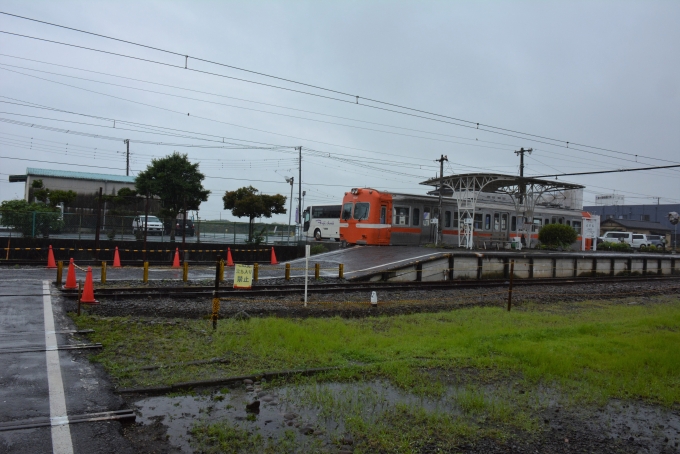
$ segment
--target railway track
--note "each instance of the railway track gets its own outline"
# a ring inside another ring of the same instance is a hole
[[[489,288],[506,288],[510,282],[506,279],[488,279],[486,280],[469,280],[418,282],[382,282],[328,283],[310,284],[307,291],[311,294],[318,293],[341,293],[383,291],[469,289],[484,287]],[[101,288],[95,290],[96,297],[104,299],[162,297],[171,298],[211,298],[215,287],[200,286],[184,287],[168,286],[170,287],[135,287]],[[680,276],[630,276],[626,277],[595,277],[561,278],[517,279],[513,280],[513,287],[527,286],[556,285],[564,286],[588,284],[644,282],[677,282],[680,286]],[[218,292],[219,297],[283,296],[304,293],[304,284],[264,284],[258,285],[249,290],[235,289],[228,287],[221,287]],[[70,298],[77,298],[77,291],[61,290],[64,296]]]

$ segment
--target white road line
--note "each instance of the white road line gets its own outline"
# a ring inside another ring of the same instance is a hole
[[[362,272],[372,270],[378,268],[384,267],[407,261],[415,260],[420,258],[432,256],[433,255],[442,254],[442,252],[437,252],[423,255],[415,257],[410,257],[405,259],[392,262],[379,265],[361,270],[346,272],[343,274],[350,274]]]
[[[73,454],[73,448],[65,401],[65,396],[60,366],[59,353],[56,349],[58,346],[55,329],[50,292],[50,286],[49,281],[43,281],[43,296],[46,351],[48,385],[49,389],[49,395],[52,443],[54,454]]]

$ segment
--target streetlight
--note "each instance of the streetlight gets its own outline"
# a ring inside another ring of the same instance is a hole
[[[294,182],[294,177],[285,177],[286,182],[290,183],[291,188],[290,205],[289,212],[288,235],[287,242],[289,242],[290,236],[291,217],[292,213],[293,190]]]

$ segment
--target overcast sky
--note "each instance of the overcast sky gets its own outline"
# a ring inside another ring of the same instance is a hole
[[[28,166],[125,175],[124,138],[131,141],[132,176],[147,166],[152,158],[180,151],[199,164],[212,197],[201,206],[201,219],[234,218],[221,208],[223,192],[250,184],[265,193],[291,194],[284,177],[295,175],[295,199],[298,191],[297,146],[303,146],[302,175],[305,204],[340,203],[344,192],[357,185],[417,194],[428,189],[417,184],[436,175],[439,155],[449,155],[445,174],[480,171],[518,173],[519,158],[512,151],[532,146],[534,153],[525,160],[527,176],[680,163],[680,1],[608,2],[356,1],[352,2],[178,1],[52,2],[3,1],[0,10],[172,51],[174,55],[0,14],[0,30],[108,51],[182,67],[167,66],[0,33],[0,200],[23,197],[23,183],[8,183],[9,174],[24,174]],[[562,178],[586,185],[585,204],[593,204],[595,194],[621,193],[632,203],[680,203],[680,169]],[[368,102],[366,97],[453,118],[563,141],[559,142],[513,133],[503,135],[456,125],[468,123]],[[342,92],[338,94],[198,61],[192,56]],[[185,70],[185,54],[190,68],[335,98],[331,99]],[[122,121],[173,129],[159,135]],[[368,107],[364,104],[420,115],[424,118]],[[10,123],[6,120],[55,128],[50,130]],[[26,102],[73,113],[27,107]],[[117,140],[94,139],[80,133],[103,135]]]

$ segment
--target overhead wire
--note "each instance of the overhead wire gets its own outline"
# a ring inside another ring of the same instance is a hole
[[[215,75],[271,87],[334,100],[366,107],[395,112],[404,115],[418,116],[409,113],[379,107],[364,103],[359,104],[359,99],[410,111],[466,123],[466,125],[452,123],[456,125],[485,131],[506,136],[515,137],[509,133],[520,134],[527,137],[516,137],[526,140],[526,138],[541,139],[551,141],[550,145],[556,145],[568,148],[570,144],[614,153],[633,155],[633,154],[607,148],[599,147],[576,142],[552,138],[542,135],[527,133],[518,130],[500,127],[414,108],[398,104],[349,93],[270,74],[247,69],[181,53],[92,32],[0,11],[0,13],[17,18],[49,25],[124,43],[166,53],[185,58],[184,69]],[[341,99],[284,87],[231,77],[215,73],[188,68],[188,58],[199,61],[266,77],[353,98],[356,102]],[[180,68],[180,66],[102,50],[25,35],[4,31],[0,31],[2,33],[63,45],[130,58]],[[430,120],[441,121],[434,118],[422,117]],[[648,159],[663,160],[656,158],[644,156]]]

